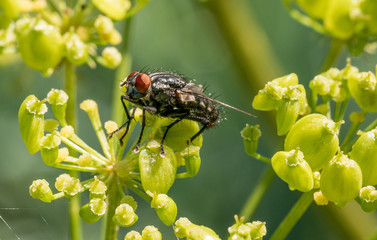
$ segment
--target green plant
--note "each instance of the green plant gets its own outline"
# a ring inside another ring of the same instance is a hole
[[[147,0],[80,1],[67,4],[63,1],[32,1],[26,8],[18,1],[1,1],[1,32],[0,53],[9,54],[18,51],[26,65],[49,77],[58,67],[65,65],[65,91],[53,89],[41,101],[34,95],[27,96],[19,110],[19,123],[22,137],[29,152],[33,154],[40,151],[41,157],[47,166],[69,170],[55,180],[55,193],[44,179],[35,180],[30,187],[30,195],[47,203],[63,197],[71,199],[71,239],[81,239],[79,217],[87,223],[94,223],[103,218],[105,223],[104,232],[105,239],[117,239],[119,225],[130,229],[142,216],[137,215],[138,203],[133,196],[137,195],[144,199],[155,211],[160,220],[167,226],[174,225],[174,232],[177,237],[191,239],[219,239],[218,235],[208,227],[195,224],[186,218],[176,220],[178,207],[168,192],[176,179],[195,177],[202,162],[199,154],[202,143],[201,137],[191,145],[187,145],[186,140],[200,129],[197,123],[186,120],[172,128],[165,142],[165,156],[161,156],[159,144],[165,128],[173,119],[164,119],[151,115],[146,116],[146,129],[139,152],[130,151],[118,143],[122,130],[109,140],[106,135],[114,131],[125,120],[119,101],[119,84],[126,73],[130,72],[129,29],[134,14],[147,4]],[[284,1],[292,16],[318,32],[331,36],[335,40],[321,74],[314,77],[309,86],[312,95],[307,96],[307,92],[294,73],[272,80],[256,95],[252,104],[255,109],[263,111],[276,110],[276,121],[277,135],[285,137],[284,147],[273,155],[271,159],[257,153],[258,143],[261,133],[258,126],[247,126],[241,132],[246,152],[251,156],[273,166],[267,172],[240,214],[235,216],[235,224],[228,229],[230,239],[262,239],[266,234],[266,223],[258,221],[248,222],[275,174],[288,184],[289,189],[303,192],[302,196],[272,236],[273,239],[284,239],[314,199],[318,205],[326,205],[332,201],[340,207],[355,199],[366,213],[377,210],[375,168],[374,162],[376,121],[354,136],[368,113],[377,112],[376,89],[377,82],[373,73],[360,71],[348,61],[344,69],[331,68],[342,46],[347,43],[350,53],[359,54],[375,40],[373,11],[375,3],[366,1],[357,4],[346,1],[314,2],[306,1],[295,2],[307,15],[293,7],[293,1]],[[93,68],[98,64],[117,71],[114,87],[113,121],[101,122],[97,105],[93,100],[85,100],[79,105],[88,115],[102,149],[102,154],[78,137],[76,111],[77,99],[76,66],[86,64]],[[157,227],[147,225],[141,233],[129,231],[123,239],[163,239]],[[338,137],[344,123],[347,104],[353,98],[362,110],[349,115],[352,125],[342,142]],[[125,138],[126,143],[141,116],[141,112],[137,109],[129,131]],[[80,206],[79,196],[87,190],[89,194],[89,201]],[[113,23],[126,20],[124,32],[119,32]],[[91,176],[83,181],[78,172],[89,172]],[[48,108],[56,119],[46,119]],[[121,43],[120,51],[113,47]],[[336,7],[346,2],[341,8]]]

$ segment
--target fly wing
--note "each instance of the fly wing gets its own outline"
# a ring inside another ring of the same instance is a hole
[[[213,99],[207,96],[203,93],[203,87],[202,89],[201,85],[196,85],[196,84],[192,87],[195,87],[190,89],[185,88],[178,90],[183,93],[184,93],[188,96],[193,96],[204,99],[211,102],[218,104],[231,109],[242,113],[252,117],[256,117],[256,116],[232,106],[222,102],[215,99]]]

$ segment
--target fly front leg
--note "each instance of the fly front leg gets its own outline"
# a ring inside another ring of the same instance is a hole
[[[117,129],[109,134],[108,139],[111,139],[115,133],[116,133],[125,127],[126,127],[126,130],[124,134],[120,137],[119,142],[120,140],[120,145],[123,145],[123,139],[127,134],[129,130],[131,120],[134,118],[134,115],[136,111],[136,106],[135,104],[132,110],[131,115],[130,115],[128,110],[124,102],[125,98],[123,94],[121,97],[121,101],[126,114],[127,119],[128,120]]]
[[[141,128],[142,126],[141,130],[138,140],[134,148],[133,147],[133,152],[137,153],[139,150],[139,146],[141,142],[143,134],[143,133],[145,126],[145,107],[143,107],[142,110],[142,124]]]

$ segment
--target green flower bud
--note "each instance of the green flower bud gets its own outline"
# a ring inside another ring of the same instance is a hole
[[[308,162],[313,171],[319,170],[327,164],[334,156],[338,149],[339,142],[338,137],[339,127],[342,122],[336,123],[320,114],[309,114],[297,121],[291,128],[285,140],[285,151],[288,151],[299,148],[305,157],[305,161]]]
[[[93,164],[93,159],[91,155],[92,154],[87,153],[83,153],[85,154],[80,155],[76,162],[77,164],[78,165],[83,167],[90,166]]]
[[[48,182],[44,179],[39,179],[34,181],[33,181],[32,185],[29,188],[29,192],[32,198],[39,199],[42,201],[47,202],[51,202],[54,198]]]
[[[132,196],[128,195],[126,196],[125,196],[121,199],[120,204],[124,204],[123,203],[130,205],[134,210],[135,212],[138,206],[137,202],[136,201]]]
[[[354,160],[350,159],[340,151],[328,164],[323,170],[321,174],[320,187],[321,191],[326,198],[331,201],[337,203],[341,205],[357,197],[361,188],[362,184],[362,173],[359,166]]]
[[[300,109],[300,102],[296,100],[297,101],[286,100],[282,100],[279,104],[278,108],[277,109],[276,121],[277,127],[277,134],[280,136],[285,135],[296,121],[299,115]]]
[[[1,1],[0,2],[0,11],[6,18],[13,19],[17,18],[20,12],[20,1],[18,0],[3,0]]]
[[[175,203],[172,198],[169,197],[165,194],[153,194],[149,192],[148,193],[152,198],[151,204],[151,207],[154,208],[157,214],[160,219],[165,225],[169,226],[173,224],[176,218],[177,214],[177,207]]]
[[[141,234],[139,232],[135,231],[131,231],[129,232],[125,235],[124,240],[143,240]]]
[[[55,159],[55,163],[60,163],[66,160],[69,156],[69,152],[68,148],[64,147],[64,148],[59,149],[58,156],[56,160]]]
[[[361,135],[354,144],[352,148],[352,152],[350,154],[350,158],[356,161],[360,167],[363,177],[363,186],[372,185],[377,185],[377,128]]]
[[[281,151],[276,153],[271,159],[271,163],[274,170],[279,177],[289,185],[290,189],[294,190],[295,189],[304,192],[310,191],[313,187],[313,174],[311,169],[308,163],[304,159],[304,155],[299,149],[295,149],[288,152]]]
[[[348,87],[351,95],[364,111],[371,112],[377,112],[377,81],[375,75],[371,72],[360,72],[362,73],[353,74],[349,76],[348,83]]]
[[[203,226],[197,225],[191,222],[186,218],[179,218],[175,223],[174,230],[175,234],[178,238],[197,239],[203,239],[220,240],[219,236],[211,229],[207,227]]]
[[[314,92],[322,96],[331,98],[336,102],[341,102],[347,99],[349,94],[345,83],[341,77],[340,75],[341,75],[339,70],[335,68],[331,68],[326,72],[316,76],[315,77],[311,82],[310,80],[309,86],[312,90]]]
[[[127,11],[129,10],[131,6],[131,2],[128,0],[92,0],[93,4],[103,13],[109,17],[115,20],[121,20],[125,18],[126,16]]]
[[[64,192],[64,194],[68,197],[74,196],[83,191],[84,189],[81,184],[79,179],[72,177],[68,174],[61,174],[56,180],[55,184],[55,188],[59,191]]]
[[[144,190],[149,191],[156,194],[161,193],[167,193],[170,188],[174,183],[177,166],[176,158],[174,152],[168,147],[164,145],[165,156],[161,156],[161,151],[159,142],[152,140],[148,143],[146,148],[140,151],[139,158],[139,165],[142,185]]]
[[[76,65],[80,65],[85,63],[87,61],[89,53],[89,49],[88,45],[83,42],[77,34],[71,32],[67,32],[63,37],[65,45],[65,55],[70,62]]]
[[[267,111],[277,109],[279,101],[283,98],[287,91],[287,87],[297,85],[298,83],[298,79],[296,74],[292,73],[292,74],[277,78],[267,83],[263,89],[258,92],[253,101],[252,105],[254,109],[263,111]]]
[[[92,223],[96,222],[105,214],[107,210],[107,205],[105,200],[101,198],[92,198],[89,203],[80,208],[80,213],[79,211],[80,216],[84,221],[88,223]]]
[[[244,217],[240,217],[242,218],[240,220],[237,215],[235,215],[235,219],[236,223],[230,227],[228,229],[229,235],[228,240],[246,240],[257,239],[261,239],[266,235],[267,231],[265,226],[265,222],[256,221],[244,223]]]
[[[70,138],[72,138],[75,132],[74,133],[74,128],[72,126],[68,125],[64,127],[60,130],[61,137],[62,136],[69,139]]]
[[[354,23],[351,17],[351,10],[352,6],[351,0],[333,0],[328,3],[328,9],[325,14],[324,21],[324,25],[327,31],[333,36],[340,39],[345,40],[350,38],[354,33]]]
[[[164,143],[168,146],[175,151],[181,151],[185,149],[188,145],[188,140],[200,130],[198,123],[190,120],[182,120],[182,121],[170,128]],[[156,135],[154,137],[155,140],[161,140],[166,130],[166,127],[161,127],[161,131],[156,131]],[[190,145],[201,147],[202,145],[202,137],[200,134]],[[170,124],[161,123],[161,126],[166,126]]]
[[[363,14],[367,15],[367,19],[366,23],[371,35],[376,35],[377,33],[377,17],[375,13],[377,10],[377,3],[373,0],[363,0],[365,1],[360,1],[360,8]]]
[[[94,25],[96,29],[99,34],[110,34],[114,29],[114,25],[111,19],[103,15],[99,15],[96,19],[94,23]]]
[[[201,163],[201,159],[199,153],[200,147],[198,147],[190,145],[186,148],[183,151],[179,152],[179,156],[183,158],[185,167],[186,167],[186,172],[179,176],[188,177],[195,177],[198,172],[200,168]]]
[[[40,150],[40,142],[43,136],[44,132],[44,115],[47,111],[47,107],[44,101],[39,101],[34,95],[30,95],[25,99],[21,105],[18,113],[19,123],[22,138],[29,152],[33,154]]]
[[[256,153],[258,144],[258,140],[260,137],[262,135],[258,125],[253,126],[249,126],[247,123],[245,127],[241,132],[241,136],[243,139],[243,140],[245,151],[248,155],[252,156]]]
[[[41,141],[41,156],[45,164],[49,166],[55,164],[57,157],[58,159],[59,148],[58,148],[61,142],[61,138],[54,134],[48,134],[42,138]]]
[[[126,204],[122,203],[124,204],[121,204],[116,208],[115,213],[113,217],[113,221],[118,225],[123,227],[127,227],[131,226],[138,220],[138,216],[135,214],[134,210],[130,205]]]
[[[102,51],[102,55],[101,57],[97,57],[97,62],[106,67],[109,68],[113,69],[119,66],[120,62],[121,64],[122,57],[119,51],[114,47],[107,47]]]
[[[328,199],[323,195],[321,191],[318,191],[313,194],[313,198],[316,204],[320,206],[323,205],[328,205]]]
[[[329,1],[327,0],[318,0],[314,1],[310,0],[297,0],[297,4],[311,17],[315,18],[322,19],[325,17],[325,14],[329,4]]]
[[[99,180],[95,175],[94,180],[95,181],[90,182],[88,186],[89,188],[89,192],[91,193],[91,197],[95,197],[100,198],[106,195],[107,188],[106,184],[103,181]]]
[[[142,239],[145,240],[160,240],[162,239],[162,235],[161,234],[156,227],[152,226],[147,226],[143,229],[142,234]]]
[[[363,211],[368,212],[373,212],[377,210],[377,191],[374,186],[368,186],[361,188],[360,191],[359,199],[357,199],[363,210]]]
[[[51,74],[53,70],[61,61],[63,56],[64,50],[64,46],[62,37],[58,29],[52,25],[50,25],[42,19],[33,19],[32,22],[27,25],[23,25],[24,21],[20,23],[21,26],[16,26],[18,43],[19,45],[19,50],[23,59],[28,66],[36,70],[42,71],[44,73]]]

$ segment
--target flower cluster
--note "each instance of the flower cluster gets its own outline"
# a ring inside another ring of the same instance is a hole
[[[96,222],[107,213],[111,191],[115,191],[119,197],[112,219],[119,226],[128,227],[133,225],[139,218],[136,214],[137,204],[133,197],[125,192],[130,190],[147,200],[155,211],[162,222],[169,226],[174,223],[177,215],[177,207],[174,201],[167,194],[176,178],[194,177],[199,170],[200,160],[199,152],[202,140],[201,136],[191,145],[187,145],[187,139],[199,130],[198,124],[191,121],[184,121],[172,128],[165,145],[165,157],[160,154],[160,142],[166,123],[170,119],[162,119],[152,116],[147,117],[148,132],[145,136],[139,152],[130,151],[124,154],[125,146],[120,146],[119,141],[116,137],[107,139],[99,117],[97,105],[93,100],[87,100],[81,103],[80,108],[87,112],[102,147],[103,154],[99,153],[88,145],[75,133],[75,129],[66,123],[65,113],[68,97],[64,91],[52,89],[44,100],[39,100],[33,95],[26,98],[19,109],[19,120],[21,135],[29,152],[33,154],[39,151],[45,164],[52,167],[93,173],[93,177],[84,181],[63,173],[56,179],[55,186],[58,193],[53,193],[47,181],[43,179],[35,180],[30,187],[30,193],[32,197],[47,202],[63,197],[72,197],[87,190],[90,194],[90,200],[80,209],[80,215],[84,221],[91,223]],[[115,122],[109,121],[103,125],[108,134],[118,128]],[[52,112],[56,119],[43,119],[48,109],[46,103],[50,105]],[[141,111],[137,111],[134,116],[135,120],[140,120]],[[177,169],[182,166],[186,166],[187,171],[181,171],[177,174]],[[131,126],[132,130],[136,123],[132,120]],[[121,136],[124,132],[120,131],[117,135]],[[79,155],[69,154],[76,151]],[[179,131],[183,134],[173,134]]]
[[[377,209],[377,193],[374,185],[377,185],[377,141],[377,121],[372,122],[366,129],[358,131],[360,124],[364,122],[366,113],[377,112],[377,82],[375,76],[372,72],[360,72],[356,67],[352,66],[348,60],[346,67],[342,69],[333,68],[314,77],[309,86],[312,91],[311,99],[307,102],[304,90],[296,99],[297,105],[295,112],[289,108],[291,100],[286,101],[286,113],[279,113],[278,101],[284,101],[282,97],[292,87],[299,87],[297,80],[291,81],[293,74],[272,81],[266,84],[265,88],[259,91],[253,102],[253,107],[259,110],[270,110],[277,109],[278,113],[276,118],[278,135],[285,135],[284,144],[284,149],[275,153],[270,160],[272,167],[277,175],[288,184],[290,189],[305,192],[313,191],[315,200],[318,205],[327,205],[329,200],[341,206],[354,199],[360,204],[363,210],[370,212]],[[261,135],[258,125],[252,127],[247,125],[241,133],[244,140],[246,153],[258,159],[267,160],[256,153],[258,139]],[[361,112],[354,112],[350,114],[349,119],[352,124],[342,142],[339,141],[339,132],[344,122],[343,118],[348,102],[352,97],[361,108]],[[309,101],[311,108],[301,112],[305,107]],[[304,115],[298,119],[299,114]]]
[[[47,76],[51,75],[56,67],[65,59],[75,65],[80,65],[86,63],[92,67],[96,67],[96,62],[108,68],[115,68],[120,64],[122,57],[119,51],[114,46],[119,44],[122,40],[120,33],[114,28],[114,21],[118,21],[124,19],[139,10],[148,1],[139,1],[143,3],[132,7],[130,0],[116,0],[112,1],[96,0],[89,1],[88,3],[78,3],[73,6],[68,6],[66,1],[26,0],[3,0],[0,4],[0,54],[11,54],[19,51],[24,62],[30,67],[41,72]],[[101,47],[101,54],[97,53],[97,47]]]
[[[165,155],[161,155],[160,142],[167,126],[173,120],[160,118],[150,115],[146,116],[147,133],[142,139],[142,144],[137,152],[133,151],[125,152],[125,146],[121,146],[119,139],[124,133],[123,129],[117,132],[113,138],[108,139],[104,130],[109,134],[117,130],[117,123],[110,121],[106,122],[103,129],[96,103],[92,100],[86,100],[80,104],[81,109],[87,112],[102,148],[103,154],[98,152],[83,141],[76,133],[74,128],[67,124],[65,113],[68,99],[67,94],[61,90],[52,89],[44,100],[40,100],[33,95],[26,98],[19,109],[19,120],[21,135],[29,152],[33,154],[39,151],[45,164],[49,166],[69,170],[93,173],[93,177],[82,181],[65,173],[57,177],[55,183],[55,188],[58,192],[54,194],[47,181],[43,179],[34,180],[30,188],[30,195],[45,202],[49,202],[64,197],[70,198],[86,191],[89,191],[89,201],[80,208],[80,216],[86,223],[93,223],[99,220],[106,214],[111,218],[116,225],[124,227],[131,227],[139,218],[136,212],[138,204],[130,194],[130,190],[145,199],[155,211],[157,215],[164,224],[168,226],[175,224],[174,229],[177,237],[191,239],[219,239],[216,233],[207,227],[193,224],[186,218],[181,218],[176,221],[177,213],[177,206],[173,199],[167,195],[176,178],[193,177],[198,173],[201,161],[199,153],[202,142],[201,135],[188,146],[187,140],[200,129],[196,122],[185,120],[171,128],[164,144]],[[154,226],[147,226],[142,233],[131,231],[126,235],[124,239],[161,239],[161,233]],[[250,237],[251,231],[260,237],[265,236],[265,231],[256,234],[253,226],[248,224],[246,229],[250,229],[250,233],[232,228],[231,235],[238,234],[244,234],[246,238],[231,238],[234,239],[256,239]],[[141,116],[141,111],[137,109],[130,126],[131,131],[123,138],[127,140]],[[47,103],[49,104],[55,119],[45,119],[44,117],[48,110]],[[109,212],[109,204],[115,205],[113,212]],[[243,225],[242,220],[237,226]]]
[[[365,46],[369,43],[375,41],[377,34],[377,18],[375,14],[377,7],[377,3],[372,0],[355,1],[349,0],[319,0],[315,1],[307,0],[283,0],[292,17],[294,18],[303,24],[312,28],[318,32],[329,35],[336,39],[347,42],[350,52],[354,54],[358,54],[364,51]],[[293,7],[293,2],[297,5],[300,11]]]

